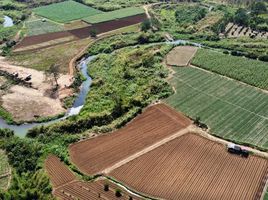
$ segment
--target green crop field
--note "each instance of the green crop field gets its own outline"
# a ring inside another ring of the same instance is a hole
[[[47,6],[44,6],[34,9],[33,12],[38,15],[52,20],[54,21],[63,23],[71,21],[76,20],[101,13],[101,11],[95,9],[73,1],[64,1],[64,2],[52,4]]]
[[[129,7],[131,8],[126,8],[104,13],[92,16],[87,17],[83,19],[85,21],[89,23],[98,23],[102,22],[109,21],[122,18],[136,15],[144,13],[144,11],[142,8],[134,7]]]
[[[232,78],[246,83],[263,89],[268,89],[268,66],[267,62],[264,62],[243,57],[240,57],[223,54],[223,53],[205,49],[199,49],[192,62],[192,64],[211,71],[227,76]]]
[[[4,152],[0,150],[0,161],[1,159],[0,166],[0,190],[6,188],[7,184],[8,184],[8,180],[9,180],[8,176],[2,177],[1,176],[9,172],[9,168],[7,156],[3,153]]]
[[[171,82],[176,89],[176,93],[167,99],[166,102],[180,111],[181,111],[192,118],[200,117],[201,121],[208,125],[211,129],[211,133],[223,138],[246,144],[251,144],[260,148],[268,149],[268,94],[256,88],[242,84],[236,81],[228,79],[217,74],[212,73],[196,68],[173,68],[176,72]]]
[[[29,36],[42,34],[54,32],[63,31],[64,29],[63,25],[58,24],[51,21],[33,20],[35,21],[29,21],[25,23],[26,29],[27,29],[27,33]]]

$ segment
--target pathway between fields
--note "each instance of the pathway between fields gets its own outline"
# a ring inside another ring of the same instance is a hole
[[[108,174],[112,171],[118,168],[135,159],[157,148],[185,134],[189,132],[190,130],[191,125],[187,127],[168,137],[167,137],[160,141],[138,152],[128,157],[113,165],[109,167],[97,174]]]

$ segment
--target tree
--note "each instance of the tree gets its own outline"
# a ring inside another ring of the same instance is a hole
[[[141,30],[144,32],[146,32],[151,29],[151,24],[152,26],[151,22],[152,21],[148,19],[144,21],[143,21],[141,25]]]
[[[91,37],[95,38],[97,35],[97,30],[93,28],[94,29],[91,29],[89,33]]]
[[[258,15],[264,13],[268,12],[267,11],[267,8],[264,2],[256,2],[252,5],[251,10],[253,15]]]
[[[51,78],[52,76],[52,80],[53,78],[55,82],[57,87],[58,87],[58,79],[60,76],[60,66],[57,64],[52,64],[45,72],[46,76]]]
[[[239,25],[246,26],[248,26],[249,22],[249,17],[246,10],[242,8],[239,8],[236,12],[234,18],[234,22]]]

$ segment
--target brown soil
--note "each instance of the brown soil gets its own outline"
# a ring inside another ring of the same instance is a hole
[[[194,56],[197,51],[198,48],[197,47],[189,46],[177,46],[179,47],[175,47],[172,51],[171,50],[168,54],[166,58],[166,63],[171,66],[188,66],[191,60]]]
[[[135,200],[141,199],[137,197],[129,194],[126,191],[122,190],[122,197],[115,197],[115,189],[119,187],[107,180],[102,180],[91,182],[79,181],[63,162],[62,163],[55,155],[50,155],[46,160],[45,164],[45,168],[49,176],[53,186],[53,195],[60,199],[67,199],[74,200],[72,199],[89,200],[116,200],[114,199],[128,200],[131,195]],[[104,191],[104,184],[108,183],[109,187],[109,191]]]
[[[191,124],[190,120],[181,114],[170,108],[164,104],[158,104],[148,108],[140,115],[131,122],[125,127],[113,133],[76,143],[70,146],[69,151],[72,162],[82,171],[87,174],[94,174],[102,172],[105,169],[110,167],[136,153],[175,133]]]
[[[268,160],[255,156],[251,156],[247,159],[236,155],[229,154],[223,145],[211,141],[195,134],[189,133],[171,141],[154,150],[149,152],[121,167],[116,169],[109,174],[119,181],[124,183],[135,190],[151,196],[167,199],[191,199],[208,200],[212,199],[245,200],[249,200],[260,199],[263,188],[267,178],[268,166]]]
[[[32,79],[30,81],[32,84],[32,88],[28,88],[23,86],[19,86],[17,85],[12,87],[1,96],[2,105],[8,112],[12,114],[14,121],[19,122],[24,122],[33,121],[41,117],[48,117],[58,115],[66,111],[62,106],[60,98],[66,97],[66,95],[71,95],[72,91],[64,86],[69,86],[72,82],[72,76],[66,75],[61,75],[58,80],[59,86],[59,92],[53,98],[47,95],[52,87],[51,82],[47,82],[44,72],[39,71],[32,69],[13,65],[9,63],[2,57],[0,57],[0,70],[9,73],[9,74],[18,73],[20,78],[24,78],[28,75],[32,75]]]
[[[43,34],[35,36],[30,36],[26,37],[19,43],[15,46],[15,50],[18,49],[22,49],[28,46],[32,46],[37,45],[41,43],[46,43],[49,41],[56,40],[62,38],[68,38],[73,37],[77,39],[84,39],[90,37],[90,30],[96,30],[98,34],[104,33],[113,30],[139,23],[140,23],[146,19],[146,14],[139,14],[141,15],[137,15],[120,19],[101,23],[96,24],[80,28],[60,32]],[[39,49],[42,47],[38,47]]]

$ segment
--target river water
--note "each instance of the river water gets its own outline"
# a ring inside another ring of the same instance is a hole
[[[97,56],[89,56],[88,58],[82,59],[78,65],[79,68],[81,72],[86,79],[82,84],[81,87],[79,94],[76,99],[72,107],[66,113],[64,117],[47,122],[41,123],[34,123],[18,125],[11,125],[7,124],[4,120],[0,118],[0,128],[8,128],[14,131],[17,136],[21,137],[25,137],[26,134],[28,130],[32,128],[37,126],[53,124],[54,123],[67,118],[74,115],[78,115],[82,108],[83,108],[86,98],[87,95],[90,89],[90,86],[92,81],[91,77],[87,74],[88,64]],[[191,42],[184,40],[174,40],[176,41],[172,41],[150,44],[153,45],[163,44],[176,45],[184,45],[189,44],[194,46],[201,47],[201,44]]]
[[[47,122],[41,123],[33,123],[18,125],[11,125],[7,124],[4,120],[0,118],[0,128],[8,128],[14,131],[17,136],[21,137],[25,137],[26,134],[28,130],[34,127],[43,125],[47,125],[52,124],[61,120],[63,120],[71,116],[79,114],[80,111],[85,103],[86,97],[90,89],[90,86],[92,81],[91,77],[87,74],[88,64],[96,57],[94,56],[89,56],[89,57],[83,60],[81,60],[78,66],[81,72],[86,79],[82,84],[81,87],[80,91],[72,107],[66,113],[64,117]]]
[[[9,16],[4,16],[4,20],[3,27],[12,27],[14,24],[12,18],[8,17]]]

